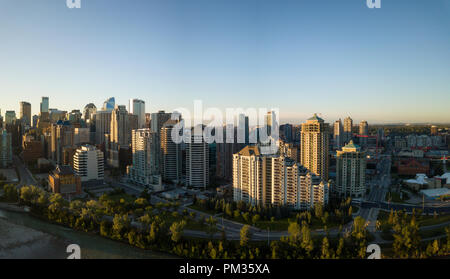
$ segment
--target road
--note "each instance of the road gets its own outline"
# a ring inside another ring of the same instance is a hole
[[[39,186],[39,182],[38,184],[31,173],[22,161],[18,156],[14,155],[13,158],[14,165],[16,166],[20,179],[18,187],[20,188],[20,187],[28,185],[34,185]]]
[[[391,164],[391,160],[390,156],[384,156],[380,158],[380,161],[377,165],[377,170],[378,174],[375,179],[371,181],[369,188],[370,191],[368,195],[365,200],[366,204],[370,204],[372,205],[377,204],[384,202],[386,194],[388,193],[391,182],[390,175]],[[367,227],[370,232],[376,232],[376,223],[378,216],[379,208],[375,206],[361,206],[360,208],[359,215],[367,221],[368,227]]]

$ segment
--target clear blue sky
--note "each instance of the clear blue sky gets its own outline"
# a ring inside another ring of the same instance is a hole
[[[202,99],[207,107],[279,107],[282,121],[299,123],[315,112],[321,113],[328,123],[350,115],[357,121],[364,119],[372,122],[450,122],[450,0],[382,0],[382,9],[368,9],[364,0],[96,0],[82,0],[82,9],[68,9],[64,0],[0,0],[0,110],[18,109],[20,101],[31,101],[33,113],[38,113],[41,96],[50,96],[50,107],[64,110],[81,109],[89,102],[93,102],[99,107],[107,97],[114,96],[119,104],[127,104],[129,98],[141,98],[147,102],[147,112],[154,112],[159,109],[172,110],[177,107],[192,108],[194,99]]]

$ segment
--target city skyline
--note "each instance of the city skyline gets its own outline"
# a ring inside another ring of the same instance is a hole
[[[107,97],[114,96],[117,104],[126,105],[133,98],[145,101],[147,114],[163,110],[169,112],[178,107],[191,108],[194,100],[203,100],[206,107],[253,107],[280,108],[280,123],[300,124],[317,111],[329,124],[350,115],[356,122],[367,120],[369,125],[388,123],[449,123],[450,112],[445,106],[450,102],[449,61],[450,37],[448,33],[450,6],[449,1],[385,1],[381,9],[368,9],[363,1],[284,1],[215,1],[214,5],[199,0],[185,1],[106,1],[84,2],[81,9],[68,9],[63,1],[43,2],[22,0],[2,2],[0,13],[0,24],[9,28],[0,29],[0,34],[7,42],[0,47],[0,90],[2,94],[1,113],[14,109],[19,116],[19,101],[31,102],[33,115],[38,114],[41,96],[50,96],[50,107],[62,110],[82,109],[92,101],[99,109]]]

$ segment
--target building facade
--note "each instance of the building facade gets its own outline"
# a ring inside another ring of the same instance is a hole
[[[83,184],[99,184],[103,183],[104,179],[104,155],[102,151],[91,145],[84,145],[77,149],[76,150],[73,156],[73,167],[76,174],[80,177]]]
[[[129,113],[137,116],[137,123],[138,129],[145,128],[146,128],[146,124],[145,107],[145,103],[143,100],[135,99],[130,99],[129,102]]]
[[[8,133],[6,129],[1,129],[0,132],[0,167],[4,168],[12,164],[12,145],[11,134]]]
[[[301,153],[300,160],[301,164],[313,173],[321,177],[324,181],[328,181],[329,155],[329,147],[328,124],[322,119],[315,114],[312,118],[308,119],[307,122],[302,124],[301,137]]]
[[[111,125],[111,113],[110,111],[106,111],[102,110],[104,111],[98,111],[95,115],[95,133],[96,143],[99,144],[104,144],[105,142],[105,135],[107,135],[110,133]]]
[[[271,205],[276,206],[284,206],[299,210],[308,210],[314,207],[317,203],[324,205],[328,204],[329,194],[329,184],[322,181],[320,177],[313,174],[304,167],[287,157],[276,155],[267,156],[261,154],[258,146],[247,146],[239,152],[233,155],[233,197],[234,201],[242,201],[254,205],[267,206]]]
[[[172,138],[172,131],[174,127],[178,122],[174,120],[168,120],[161,129],[160,134],[160,143],[161,153],[160,157],[161,165],[161,170],[162,178],[167,181],[171,181],[177,183],[181,181],[182,177],[182,157],[181,144],[175,143]]]
[[[343,130],[344,134],[343,141],[343,145],[349,143],[350,140],[352,140],[353,134],[352,130],[353,128],[353,122],[352,118],[348,117],[344,119],[344,125]]]
[[[49,174],[49,185],[53,193],[58,193],[65,197],[71,197],[75,195],[78,195],[82,193],[81,179],[73,170],[70,166],[57,165],[56,169]]]
[[[208,144],[204,140],[203,135],[192,135],[189,142],[186,145],[186,185],[198,188],[202,188],[206,189],[209,184],[209,149]]]
[[[159,147],[157,134],[146,128],[146,129],[132,130],[132,165],[127,167],[128,176],[131,182],[148,187],[152,187],[155,190],[160,190],[162,186],[162,179],[160,174],[160,170],[158,157],[160,151],[158,147]]]
[[[31,122],[32,117],[31,112],[31,104],[27,102],[20,102],[20,118],[23,124],[28,126],[31,127],[32,121]]]
[[[345,198],[350,197],[360,198],[364,196],[366,189],[366,182],[365,178],[366,168],[366,156],[364,152],[361,152],[361,148],[350,140],[350,143],[343,147],[341,151],[337,151],[336,168],[337,173],[335,191],[338,195]]]
[[[334,123],[333,132],[334,148],[338,149],[339,148],[343,146],[344,132],[341,120],[341,118]]]

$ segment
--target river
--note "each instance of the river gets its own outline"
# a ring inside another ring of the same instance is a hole
[[[70,244],[76,244],[81,247],[81,259],[167,259],[176,257],[167,254],[141,249],[122,243],[104,238],[93,234],[76,231],[72,229],[46,222],[27,213],[17,212],[0,209],[0,258],[23,258],[65,259],[69,255],[66,251],[66,247]]]

